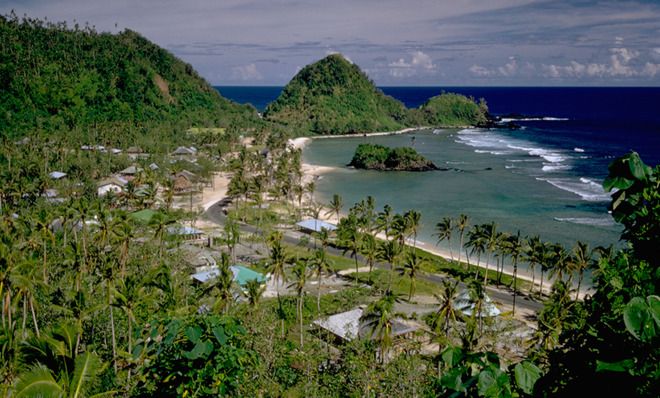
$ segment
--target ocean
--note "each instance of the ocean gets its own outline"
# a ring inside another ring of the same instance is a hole
[[[348,206],[371,194],[379,207],[389,203],[397,212],[415,209],[422,213],[422,229],[418,239],[434,244],[434,225],[444,217],[456,217],[462,213],[468,215],[471,223],[496,222],[499,230],[526,235],[540,235],[543,240],[561,243],[570,247],[579,239],[593,246],[617,244],[621,230],[608,213],[609,196],[601,187],[609,162],[631,150],[637,151],[648,165],[660,164],[660,88],[606,88],[404,87],[382,87],[383,92],[400,100],[409,107],[418,107],[430,97],[448,91],[485,99],[493,115],[510,116],[522,129],[453,129],[420,131],[406,135],[315,140],[305,148],[303,156],[307,163],[336,167],[335,171],[323,175],[316,183],[317,196],[326,203],[334,193],[340,194]],[[356,146],[362,142],[370,142],[393,146],[412,145],[422,154],[447,170],[423,173],[362,171],[346,168]],[[260,110],[278,96],[281,87],[218,87],[223,95],[238,102],[251,103]]]

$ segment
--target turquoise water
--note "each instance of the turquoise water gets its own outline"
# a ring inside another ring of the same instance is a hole
[[[621,231],[607,212],[608,196],[600,189],[601,176],[581,176],[572,171],[589,162],[589,157],[582,149],[570,150],[548,149],[526,140],[524,134],[493,130],[427,130],[403,135],[323,139],[312,140],[304,149],[303,158],[306,163],[336,167],[335,171],[324,174],[316,183],[317,199],[326,204],[335,192],[343,197],[346,211],[354,203],[370,195],[374,197],[379,210],[387,203],[400,213],[413,208],[422,213],[422,226],[418,240],[435,244],[434,225],[444,217],[456,218],[462,213],[468,215],[471,225],[496,221],[499,230],[515,233],[519,230],[523,236],[539,234],[544,241],[559,242],[569,247],[579,240],[589,243],[592,247],[617,243]],[[366,142],[393,146],[411,145],[438,166],[450,170],[419,173],[411,172],[382,172],[350,169],[345,166],[350,160],[357,145]]]

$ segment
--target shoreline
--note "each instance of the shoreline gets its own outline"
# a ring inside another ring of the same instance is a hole
[[[422,126],[418,127],[411,127],[393,131],[362,133],[341,134],[331,135],[322,135],[299,137],[289,139],[288,143],[295,149],[303,149],[310,141],[317,139],[329,139],[350,138],[354,138],[378,136],[400,135],[422,130],[434,129],[432,126]]]
[[[337,167],[317,165],[306,163],[302,163],[303,180],[307,183],[318,180],[323,174],[341,169]],[[416,248],[449,261],[452,259],[448,249],[440,248],[431,243],[419,240],[416,240],[415,244]],[[352,135],[321,136],[313,137],[298,137],[289,141],[293,148],[302,150],[314,139],[354,137],[363,137],[363,134]],[[368,136],[381,136],[403,134],[418,130],[420,128],[409,128],[391,132],[379,132],[365,134]],[[517,278],[532,283],[532,274],[528,269],[524,269],[520,264],[517,273]],[[338,220],[335,214],[328,214],[321,212],[319,219],[332,223],[337,224]],[[544,278],[542,289],[544,294],[550,294],[553,281],[548,278]],[[590,286],[582,286],[578,295],[581,299],[589,294],[593,294],[594,289]],[[513,277],[513,265],[505,263],[503,267],[502,273]],[[496,275],[496,264],[488,263],[489,276]],[[317,192],[314,195],[314,201],[326,208],[325,202],[319,200],[319,196]],[[540,280],[540,273],[537,268],[536,276],[534,281],[537,291]],[[479,268],[485,270],[487,264],[483,259],[479,264]],[[380,239],[386,238],[382,233],[375,236]],[[461,256],[462,263],[465,263],[465,252]],[[340,213],[340,216],[345,216],[345,214]],[[477,266],[471,262],[471,266]],[[488,285],[496,288],[498,286]]]

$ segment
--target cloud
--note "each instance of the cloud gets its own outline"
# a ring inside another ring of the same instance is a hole
[[[487,68],[486,67],[474,64],[469,69],[470,72],[475,75],[481,77],[486,77],[494,75],[494,71]]]
[[[515,57],[509,57],[509,62],[505,64],[505,65],[498,68],[498,72],[504,77],[508,77],[512,76],[516,74],[518,70],[518,66]]]
[[[234,67],[232,69],[232,80],[248,81],[263,80],[263,75],[259,71],[254,63],[252,63],[247,65]]]
[[[409,61],[404,58],[400,58],[397,60],[388,64],[390,76],[397,78],[403,78],[415,76],[419,74],[435,74],[437,67],[433,62],[431,57],[427,54],[419,50],[411,53]]]
[[[635,50],[622,47],[609,48],[610,55],[608,63],[581,63],[575,60],[570,61],[567,65],[558,65],[554,64],[546,65],[542,65],[544,75],[551,78],[581,78],[585,77],[594,78],[615,77],[619,78],[644,77],[655,77],[659,72],[659,64],[648,62],[641,65],[636,61],[640,56],[640,51]]]

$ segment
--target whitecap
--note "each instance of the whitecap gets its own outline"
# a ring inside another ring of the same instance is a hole
[[[583,177],[577,180],[569,178],[537,178],[537,180],[544,181],[560,189],[574,194],[580,196],[583,200],[590,201],[609,201],[610,197],[604,190],[600,184],[592,180]]]
[[[521,118],[503,118],[499,120],[503,123],[506,123],[516,121],[566,121],[571,120],[567,118],[555,117],[523,117]]]
[[[550,172],[562,170],[568,170],[572,169],[572,166],[568,165],[545,164],[544,164],[543,168],[542,166],[542,171],[546,172]]]
[[[582,148],[576,147],[573,148],[574,152],[582,153],[586,151]]]
[[[606,227],[614,226],[617,224],[612,217],[608,216],[609,217],[563,217],[554,217],[554,220],[560,222],[565,222],[583,225],[588,225]]]

